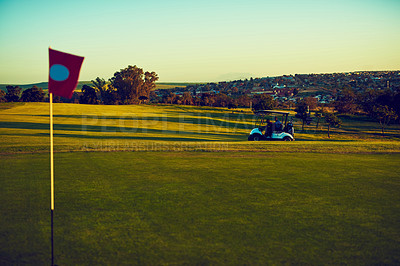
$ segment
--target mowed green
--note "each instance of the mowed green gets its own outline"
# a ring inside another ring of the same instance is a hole
[[[234,111],[218,108],[175,106],[106,106],[54,104],[55,152],[55,256],[57,265],[86,265],[223,264],[346,264],[353,265],[376,264],[400,264],[400,166],[400,148],[398,126],[389,127],[387,137],[379,137],[379,125],[365,118],[345,117],[343,128],[333,132],[331,141],[327,139],[325,133],[311,128],[295,137],[298,141],[288,143],[276,142],[247,142],[247,136],[253,124],[251,113],[245,110]],[[0,218],[0,265],[34,264],[39,265],[50,263],[50,205],[48,104],[42,103],[21,104],[0,104]]]
[[[399,168],[400,154],[359,154],[283,153],[137,152],[76,152],[56,154],[55,257],[58,265],[165,264],[329,264],[335,265],[398,264],[400,260],[399,224],[400,214],[400,187]],[[1,193],[0,218],[0,264],[5,265],[50,263],[50,231],[48,155],[43,154],[2,156],[0,187]]]

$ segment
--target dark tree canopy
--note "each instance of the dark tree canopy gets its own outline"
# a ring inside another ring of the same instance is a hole
[[[338,93],[337,98],[335,102],[335,109],[340,113],[344,113],[351,114],[355,113],[358,108],[357,97],[357,95],[352,87],[348,86],[344,86]]]
[[[95,80],[91,80],[91,81],[94,86],[96,91],[99,92],[100,92],[100,100],[103,104],[104,103],[108,100],[106,100],[107,96],[106,94],[107,92],[107,88],[106,81],[103,79],[99,77],[98,76]]]
[[[82,94],[79,101],[82,104],[97,104],[98,102],[96,91],[93,87],[86,85],[85,84],[82,88]]]
[[[115,73],[113,77],[110,80],[111,84],[116,91],[120,98],[121,104],[129,104],[140,103],[139,97],[144,96],[149,97],[150,91],[155,87],[155,83],[158,79],[157,73],[153,72],[145,72],[140,68],[136,66],[130,66]]]
[[[384,135],[384,131],[386,126],[389,125],[391,120],[394,120],[398,118],[398,116],[393,108],[390,107],[386,105],[381,105],[377,104],[379,105],[374,106],[371,114],[380,124],[381,125],[382,135]]]
[[[380,96],[383,93],[379,90],[372,89],[368,89],[364,91],[364,92],[359,98],[359,102],[361,107],[367,114],[371,115],[373,111],[373,109],[377,102],[377,100]]]
[[[6,100],[9,102],[18,102],[20,100],[21,90],[22,90],[19,86],[15,86],[10,85],[6,86],[7,92],[5,96]]]
[[[306,121],[310,118],[309,109],[309,105],[308,107],[307,101],[303,100],[301,101],[299,101],[296,105],[295,111],[296,113],[295,117],[301,119],[302,121],[302,132],[304,129],[304,125]]]
[[[190,105],[193,104],[193,98],[189,92],[184,92],[182,98],[182,104],[186,105]]]
[[[323,115],[325,119],[326,125],[327,123],[328,128],[327,135],[328,133],[328,138],[330,138],[330,128],[333,127],[340,127],[342,123],[342,121],[333,113],[327,113],[329,112],[323,114]]]
[[[45,98],[45,93],[42,88],[38,88],[37,86],[33,86],[32,88],[26,89],[26,90],[22,92],[22,95],[20,100],[24,102],[43,102]]]
[[[318,106],[318,100],[316,98],[312,97],[305,97],[303,100],[306,105],[307,105],[309,110],[316,110]]]
[[[316,128],[318,131],[319,124],[322,117],[323,119],[324,111],[322,107],[321,109],[317,110],[314,114],[314,116],[317,120],[316,124]]]
[[[253,105],[252,107],[254,111],[259,110],[270,110],[274,108],[275,106],[275,102],[272,96],[265,94],[258,94],[253,97]]]

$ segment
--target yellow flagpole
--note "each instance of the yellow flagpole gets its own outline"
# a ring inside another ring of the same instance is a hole
[[[50,165],[51,185],[51,210],[54,210],[54,162],[53,135],[53,94],[51,93],[49,94],[50,102]]]
[[[51,186],[51,259],[52,261],[51,265],[55,265],[54,262],[54,237],[53,239],[54,233],[53,225],[54,209],[54,164],[53,133],[53,94],[49,92],[50,112],[50,166]]]

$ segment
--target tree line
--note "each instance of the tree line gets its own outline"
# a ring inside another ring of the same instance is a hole
[[[151,90],[155,89],[155,84],[158,79],[158,75],[154,72],[143,71],[140,67],[128,65],[128,67],[119,71],[115,72],[114,76],[110,78],[108,82],[103,79],[98,77],[92,81],[93,86],[85,85],[82,88],[82,92],[78,99],[79,103],[86,104],[139,104],[149,99]],[[10,85],[6,87],[7,92],[0,90],[0,102],[41,102],[46,101],[46,94],[43,89],[35,86],[29,89],[22,91],[22,88]],[[61,102],[60,97],[54,97],[54,102]],[[76,98],[77,93],[74,93],[73,98]]]
[[[400,122],[400,90],[382,89],[367,89],[362,91],[358,91],[350,86],[343,86],[341,89],[337,90],[334,101],[328,105],[319,105],[315,98],[307,97],[301,100],[296,103],[296,117],[302,120],[302,130],[304,130],[304,125],[311,123],[311,121],[316,120],[316,125],[317,129],[321,119],[325,119],[325,121],[328,125],[328,137],[330,127],[340,127],[342,122],[338,117],[339,114],[364,114],[380,123],[382,136],[384,134],[387,126],[394,122]],[[311,115],[311,110],[314,110],[314,116]]]
[[[6,86],[7,92],[0,90],[0,102],[41,102],[45,101],[45,98],[46,94],[43,90],[42,88],[38,88],[37,86],[33,86],[32,88],[27,89],[23,91],[22,90],[19,86],[15,86],[10,85]]]

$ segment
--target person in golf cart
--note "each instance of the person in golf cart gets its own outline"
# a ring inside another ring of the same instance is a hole
[[[266,121],[265,131],[265,135],[270,137],[272,136],[273,128],[273,124],[268,118]]]
[[[276,116],[275,117],[275,124],[274,122],[275,130],[281,132],[282,132],[283,128],[282,124]]]
[[[290,120],[287,125],[285,129],[285,131],[292,135],[293,137],[294,135],[294,129],[292,120]]]

